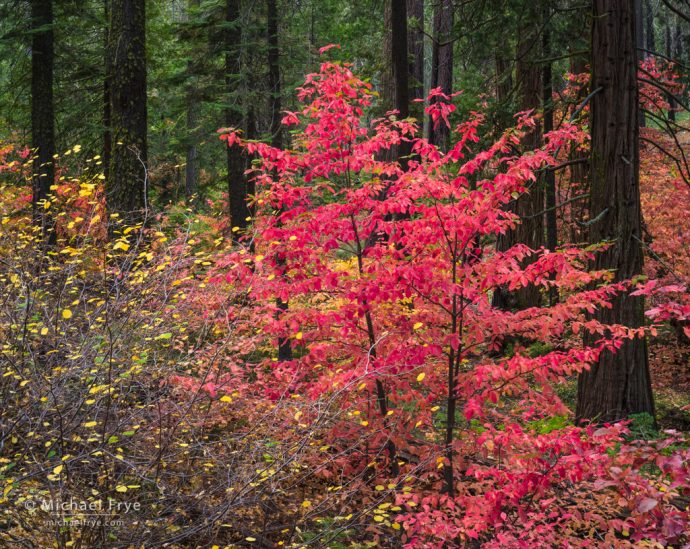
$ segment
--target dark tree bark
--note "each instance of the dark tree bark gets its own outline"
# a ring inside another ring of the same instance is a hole
[[[111,96],[110,87],[112,67],[111,66],[111,56],[109,52],[110,36],[110,0],[104,0],[103,4],[104,10],[104,19],[106,23],[104,27],[104,65],[105,71],[104,75],[103,88],[103,148],[102,163],[106,180],[109,178],[112,152],[112,139],[111,126],[112,122],[111,109]]]
[[[272,146],[278,148],[282,148],[283,144],[283,135],[281,121],[281,111],[282,107],[279,48],[278,23],[277,4],[276,0],[268,0],[268,17],[267,21],[268,31],[268,80],[270,99],[270,109],[271,121],[270,125],[271,139]]]
[[[199,109],[199,102],[196,87],[191,85],[187,95],[187,115],[186,119],[187,127],[187,133],[190,140],[187,146],[186,154],[185,177],[185,195],[188,201],[192,201],[198,192],[198,184],[197,180],[198,168],[198,150],[196,141]]]
[[[430,85],[431,89],[439,87],[444,93],[449,94],[453,92],[453,42],[452,33],[454,17],[454,8],[452,0],[435,0],[433,19],[433,39],[431,73],[431,80]],[[443,150],[447,149],[450,143],[450,134],[449,129],[441,123],[436,129],[430,119],[429,124],[429,142],[438,146]]]
[[[413,99],[422,99],[424,96],[424,0],[407,0],[407,14],[409,23],[408,28],[408,42],[410,62],[409,78],[411,89],[411,95]]]
[[[398,110],[398,118],[405,118],[409,117],[410,83],[409,75],[412,65],[409,61],[408,54],[407,5],[406,0],[386,0],[384,7],[384,32],[382,83],[382,103],[385,111]]]
[[[556,204],[555,172],[548,170],[545,176],[545,186],[546,206],[547,210],[546,217],[546,244],[549,249],[553,251],[557,247]],[[546,61],[543,66],[542,80],[543,88],[543,128],[544,134],[550,133],[553,129],[554,116],[552,94],[552,70],[551,61]],[[551,55],[550,30],[547,26],[543,32],[543,49],[544,57],[548,59]]]
[[[672,14],[667,14],[667,18],[664,18],[665,44],[665,54],[669,59],[673,59],[674,53],[672,27],[673,18]],[[667,99],[670,108],[668,112],[668,119],[674,122],[676,118],[675,114],[676,114],[675,110],[677,106],[673,94],[667,94]]]
[[[504,102],[508,100],[513,89],[512,68],[511,64],[505,56],[502,50],[497,50],[495,53],[496,90],[496,94],[498,102]]]
[[[646,25],[645,32],[645,37],[646,49],[650,51],[656,51],[655,41],[654,24],[654,13],[652,4],[650,0],[645,0],[645,21]]]
[[[225,59],[226,87],[228,105],[225,112],[226,124],[230,128],[242,129],[245,123],[244,111],[240,99],[240,93],[242,77],[241,73],[240,54],[242,35],[240,19],[241,11],[241,0],[226,0],[226,21],[227,27],[224,31],[225,41]],[[251,213],[248,200],[249,196],[248,179],[244,173],[247,167],[246,158],[239,147],[227,147],[227,155],[228,191],[231,226],[240,229],[232,234],[239,237],[248,226]]]
[[[53,94],[54,60],[53,1],[49,0],[31,0],[31,11],[32,50],[31,61],[32,68],[31,91],[31,111],[32,147],[34,154],[32,186],[33,223],[41,226],[43,237],[49,242],[55,239],[52,218],[39,202],[47,198],[55,175],[53,154],[55,153],[54,106]]]
[[[593,218],[599,220],[590,226],[590,242],[610,241],[611,247],[596,256],[595,269],[614,269],[616,280],[627,280],[641,273],[643,262],[639,181],[639,148],[637,60],[635,55],[636,25],[634,0],[594,0],[592,23],[592,89],[603,88],[591,99],[591,144],[592,150],[590,211]],[[655,413],[651,385],[646,341],[642,339],[627,340],[616,353],[604,352],[597,363],[578,377],[577,420],[616,421],[638,412]],[[644,325],[644,299],[623,294],[613,300],[612,308],[599,311],[596,316],[602,322],[617,323],[636,328]]]
[[[409,114],[410,93],[409,86],[409,78],[407,16],[406,0],[392,0],[391,11],[391,22],[392,64],[394,87],[394,104],[400,118],[407,118]]]
[[[198,184],[197,180],[198,172],[198,152],[197,141],[199,138],[198,134],[199,112],[201,105],[197,83],[197,72],[198,70],[194,61],[190,59],[187,64],[187,82],[186,113],[187,137],[188,141],[186,149],[185,178],[185,194],[187,201],[192,201],[197,196],[198,190]],[[199,8],[200,0],[189,0],[189,11],[192,12]]]
[[[112,0],[110,43],[109,50],[112,56],[112,69],[110,85],[113,147],[109,178],[107,182],[107,204],[110,212],[118,212],[133,221],[141,220],[143,209],[147,207],[147,119],[145,21],[145,0]]]
[[[268,66],[269,110],[271,118],[270,129],[272,147],[283,148],[283,135],[281,121],[281,91],[280,68],[280,57],[278,37],[278,17],[276,0],[267,0],[267,30],[268,52]],[[289,338],[281,338],[278,342],[278,361],[284,361],[292,360],[293,354]],[[276,298],[276,305],[280,315],[288,310],[289,303],[280,298]],[[279,266],[284,266],[284,262],[278,262]]]
[[[517,46],[516,77],[518,89],[519,110],[523,111],[540,108],[543,93],[542,86],[542,71],[536,61],[540,55],[541,45],[538,30],[533,23],[540,16],[536,11],[520,26]],[[528,192],[523,193],[511,206],[513,211],[521,217],[521,222],[517,227],[498,238],[497,247],[498,251],[506,251],[519,242],[537,250],[544,245],[544,203],[545,199],[543,178],[541,176],[529,186]],[[505,309],[523,309],[540,305],[541,296],[539,288],[532,285],[509,293],[503,290],[495,291],[493,305]],[[523,149],[527,151],[534,150],[541,146],[541,129],[539,124],[522,138]]]
[[[643,0],[634,0],[635,24],[635,46],[637,49],[637,60],[639,62],[645,59],[646,55],[643,50],[645,46],[644,31],[644,15]],[[645,127],[646,123],[644,112],[640,108],[639,119],[638,117],[640,127]]]

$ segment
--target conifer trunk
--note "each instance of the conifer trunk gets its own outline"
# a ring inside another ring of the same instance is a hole
[[[635,53],[636,35],[635,0],[594,0],[592,23],[592,89],[603,88],[591,99],[591,183],[590,210],[592,218],[599,220],[590,226],[589,240],[593,243],[607,241],[612,244],[607,251],[596,255],[595,269],[614,269],[616,281],[630,279],[642,273],[643,264],[639,178],[639,146],[637,60]],[[646,342],[643,338],[625,341],[617,353],[604,352],[597,363],[578,377],[577,419],[582,420],[613,421],[625,418],[631,414],[644,412],[654,415],[654,408]],[[644,325],[644,298],[621,295],[613,300],[612,308],[599,311],[596,316],[601,322],[616,323],[635,328]],[[585,342],[593,343],[594,337]]]
[[[48,196],[55,175],[53,154],[55,153],[54,105],[53,94],[54,60],[53,0],[31,0],[32,51],[31,60],[32,69],[31,90],[31,108],[32,148],[34,152],[34,160],[32,168],[33,176],[32,180],[33,188],[32,199],[34,224],[42,226],[43,236],[51,240],[55,238],[50,217],[47,211],[39,202]]]
[[[145,0],[112,0],[110,40],[109,50],[112,57],[110,89],[113,146],[109,178],[107,182],[107,203],[110,211],[120,213],[134,222],[141,219],[142,211],[147,205],[148,182],[147,177],[147,89],[145,27],[146,21]]]

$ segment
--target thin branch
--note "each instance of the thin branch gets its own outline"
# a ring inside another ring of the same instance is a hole
[[[690,180],[687,178],[680,161],[677,157],[656,142],[650,139],[640,136],[640,140],[648,143],[652,145],[658,149],[674,161],[684,182],[690,187]]]
[[[580,104],[574,111],[570,117],[569,122],[573,122],[576,117],[584,108],[593,97],[599,92],[603,91],[604,87],[600,86],[592,91]]]
[[[690,16],[687,15],[674,6],[667,0],[662,0],[662,3],[671,11],[680,17],[687,22],[690,22]]]
[[[669,273],[673,275],[676,280],[684,284],[686,282],[674,271],[672,267],[667,264],[660,256],[658,256],[648,244],[635,235],[633,233],[632,237],[645,247],[648,251],[660,264],[666,268]]]
[[[521,220],[527,220],[535,218],[540,216],[546,213],[560,208],[568,204],[576,201],[590,196],[590,193],[582,193],[556,205],[552,206],[537,213],[529,216],[521,216]]]

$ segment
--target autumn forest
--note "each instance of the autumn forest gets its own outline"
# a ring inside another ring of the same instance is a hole
[[[690,1],[678,0],[0,0],[0,548],[459,548],[690,547]]]

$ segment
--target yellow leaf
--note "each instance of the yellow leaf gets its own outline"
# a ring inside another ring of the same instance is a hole
[[[89,428],[94,427],[97,425],[97,421],[91,421],[84,423],[84,427],[85,427]]]
[[[289,237],[290,242],[291,241],[293,241],[297,240],[297,236],[293,235]]]
[[[414,324],[413,327],[414,330],[419,330],[422,326],[423,328],[423,324],[422,322],[418,322]]]
[[[300,330],[295,336],[295,339],[300,340],[303,338],[303,334]]]
[[[115,489],[116,491],[122,493],[127,492],[128,489],[127,486],[122,485],[118,485]]]
[[[422,382],[425,378],[426,374],[423,372],[419,374],[416,379],[418,383],[419,382]]]
[[[56,475],[59,475],[63,469],[63,465],[61,464],[60,464],[53,469],[53,473]]]
[[[230,396],[226,395],[225,395],[220,398],[221,403],[222,402],[224,402],[228,403],[232,402],[232,398]]]
[[[302,507],[306,508],[311,507],[312,504],[311,503],[309,500],[304,500],[302,503]]]
[[[41,335],[44,336],[48,334],[49,330],[47,327],[43,327],[40,332]]]
[[[64,309],[62,312],[62,318],[65,319],[69,319],[72,317],[72,313],[70,309]]]

